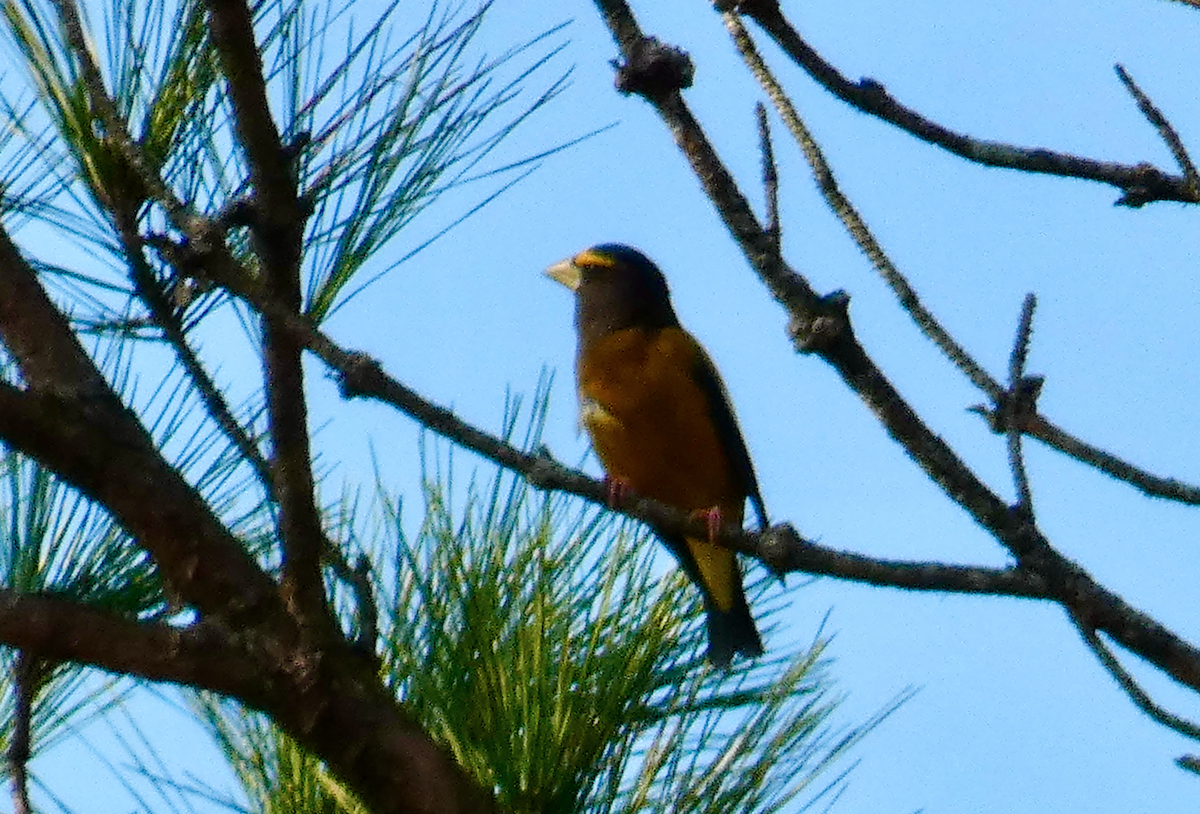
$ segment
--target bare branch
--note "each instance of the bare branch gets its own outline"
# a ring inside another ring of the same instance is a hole
[[[736,5],[740,12],[751,18],[802,68],[827,91],[860,111],[879,118],[918,138],[978,164],[1101,182],[1121,189],[1123,194],[1116,204],[1137,207],[1156,201],[1170,200],[1191,203],[1200,202],[1200,192],[1187,178],[1169,174],[1148,163],[1132,165],[1100,161],[1041,148],[1021,147],[978,139],[957,133],[925,117],[895,100],[878,81],[866,78],[853,83],[826,61],[804,40],[783,15],[777,0],[747,0]]]
[[[1190,505],[1200,505],[1200,487],[1172,478],[1161,477],[1119,458],[1111,453],[1076,437],[1062,429],[1040,414],[1034,414],[1022,425],[1024,433],[1059,451],[1112,477],[1130,484],[1148,496],[1166,499]],[[984,416],[995,431],[1000,432],[1004,422],[999,418],[998,411],[976,406],[971,410]]]
[[[1068,613],[1069,617],[1084,642],[1131,700],[1135,706],[1157,722],[1191,739],[1200,740],[1200,726],[1168,711],[1156,704],[1149,695],[1124,668],[1116,657],[1091,627],[1087,625],[1075,613]]]
[[[759,54],[737,14],[727,12],[721,15],[738,51],[774,105],[801,148],[814,174],[818,187],[829,206],[896,296],[901,305],[925,334],[974,384],[991,398],[996,398],[1002,389],[949,334],[923,305],[907,280],[891,261],[851,202],[841,193],[833,173],[820,148],[793,105]]]
[[[795,532],[787,525],[774,527],[761,535],[762,540],[750,550],[738,544],[739,550],[755,553],[781,572],[796,572],[834,577],[848,581],[907,590],[1006,596],[1037,599],[1051,599],[1047,584],[1035,574],[1019,568],[996,569],[929,562],[887,560],[832,549],[807,540],[788,538]],[[777,556],[773,548],[782,538],[783,551]]]
[[[1018,394],[1023,392],[1024,373],[1032,330],[1032,320],[1036,304],[1036,296],[1030,292],[1024,300],[1009,366],[1009,390],[1007,395],[1012,405],[1018,402]],[[1034,513],[1032,495],[1022,453],[1022,424],[1015,409],[1009,411],[1006,433],[1010,466],[1017,488],[1018,500],[1017,509],[1032,518]]]
[[[782,233],[779,212],[778,190],[779,182],[767,116],[766,107],[760,102],[755,106],[762,160],[762,173],[766,204],[766,222],[765,231],[773,240],[775,253],[782,261]]]
[[[1116,64],[1115,70],[1119,78],[1136,101],[1139,109],[1159,134],[1173,154],[1185,177],[1195,190],[1200,191],[1200,176],[1178,133],[1161,112],[1135,82],[1122,65]]]
[[[386,374],[378,363],[361,354],[344,351],[315,329],[305,328],[306,344],[341,375],[345,395],[365,397],[387,403],[407,414],[426,427],[508,469],[522,474],[534,487],[569,493],[615,510],[660,529],[708,535],[708,521],[675,508],[628,492],[618,496],[615,506],[607,484],[556,462],[544,451],[527,453],[463,421],[450,411],[433,404]],[[858,582],[914,590],[1005,595],[1033,598],[1049,598],[1047,584],[1035,575],[1018,569],[995,569],[922,562],[884,560],[832,549],[803,538],[790,525],[782,524],[761,532],[748,532],[737,526],[722,526],[718,540],[758,559],[778,573],[797,572],[831,576]]]

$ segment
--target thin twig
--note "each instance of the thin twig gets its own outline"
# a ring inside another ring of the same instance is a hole
[[[765,232],[773,239],[775,253],[782,259],[782,236],[779,212],[779,179],[771,139],[766,107],[759,101],[755,106],[762,160],[762,174],[766,205],[766,215]]]
[[[267,495],[273,495],[271,470],[257,444],[237,419],[224,395],[213,380],[188,341],[181,316],[158,286],[157,280],[144,255],[144,241],[127,219],[121,217],[118,229],[137,295],[150,311],[150,318],[170,345],[196,391],[206,411],[229,441],[235,446],[254,472]]]
[[[325,561],[339,580],[348,587],[354,599],[354,634],[352,640],[353,645],[364,654],[374,656],[378,642],[378,609],[371,577],[371,566],[369,558],[360,555],[352,566],[341,549],[330,540],[325,553]]]
[[[1138,207],[1154,201],[1171,200],[1192,203],[1200,202],[1200,191],[1186,178],[1169,174],[1148,163],[1130,165],[1096,160],[1036,147],[1022,147],[974,138],[955,132],[896,101],[878,81],[867,78],[852,82],[825,60],[804,40],[784,16],[777,0],[749,0],[738,5],[739,10],[754,20],[790,58],[831,94],[857,109],[891,124],[919,139],[978,164],[1036,173],[1078,178],[1109,184],[1124,191],[1117,204]]]
[[[1037,415],[1025,427],[1025,433],[1052,448],[1133,486],[1148,496],[1166,499],[1190,505],[1200,505],[1200,487],[1172,478],[1157,476],[1104,450],[1080,439],[1057,426],[1041,415]]]
[[[1028,293],[1024,299],[1020,316],[1014,345],[1010,357],[1009,372],[1010,386],[1014,386],[1023,377],[1028,355],[1032,330],[1032,319],[1037,305],[1036,294]]]
[[[1027,359],[1032,329],[1032,320],[1036,305],[1036,296],[1029,292],[1024,300],[1009,365],[1009,389],[1006,400],[1009,406],[1006,433],[1010,468],[1013,474],[1018,494],[1018,510],[1027,517],[1032,518],[1034,514],[1032,494],[1022,453],[1022,423],[1019,419],[1018,411],[1024,400],[1023,396],[1026,391],[1024,372]]]
[[[11,780],[14,814],[32,814],[28,790],[28,764],[31,754],[31,724],[39,660],[26,649],[20,649],[12,664],[12,687],[14,695],[14,706],[12,714],[12,730],[6,756]]]
[[[1103,642],[1092,627],[1088,625],[1075,613],[1068,608],[1068,615],[1086,645],[1136,706],[1155,721],[1193,740],[1200,740],[1200,726],[1166,710],[1154,702],[1149,695],[1124,668],[1111,650]]]
[[[737,14],[727,11],[722,17],[738,51],[768,96],[802,150],[812,170],[819,189],[829,206],[896,296],[899,302],[922,331],[975,385],[992,399],[997,399],[1004,390],[949,334],[923,305],[907,280],[891,261],[859,213],[840,190],[835,177],[822,151],[793,105],[763,60]]]
[[[1122,65],[1116,64],[1115,70],[1122,83],[1134,98],[1139,109],[1167,145],[1183,172],[1185,177],[1194,189],[1200,190],[1200,175],[1178,133],[1157,107],[1135,82]]]

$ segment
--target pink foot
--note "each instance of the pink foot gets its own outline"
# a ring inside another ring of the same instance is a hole
[[[707,523],[708,539],[709,543],[714,543],[718,539],[723,522],[723,518],[721,510],[719,506],[715,505],[709,508],[692,511],[691,516],[704,519]]]
[[[628,480],[621,477],[613,477],[606,475],[604,479],[607,489],[607,502],[610,509],[617,509],[621,503],[626,500],[633,491]]]

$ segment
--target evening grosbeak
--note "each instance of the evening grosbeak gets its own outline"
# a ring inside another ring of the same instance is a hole
[[[576,369],[581,421],[603,466],[611,489],[625,489],[686,511],[705,513],[712,522],[742,524],[747,497],[765,529],[767,516],[749,455],[727,394],[715,366],[698,341],[682,328],[674,312],[664,275],[646,256],[626,245],[597,245],[548,268],[546,274],[575,292],[577,343]],[[655,531],[702,593],[707,617],[708,659],[720,669],[728,669],[735,652],[752,658],[764,651],[744,594],[736,552],[709,539]]]

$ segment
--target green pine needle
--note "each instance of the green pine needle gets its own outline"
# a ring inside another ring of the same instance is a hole
[[[452,456],[425,455],[427,479],[423,521],[414,534],[407,531],[397,502],[381,493],[369,512],[346,500],[340,515],[347,523],[373,522],[352,536],[372,543],[383,631],[383,678],[431,736],[446,746],[468,773],[494,792],[502,809],[514,812],[777,812],[831,799],[845,780],[840,760],[893,706],[862,726],[836,733],[830,723],[836,704],[826,673],[824,638],[790,657],[737,665],[741,672],[726,677],[703,662],[703,617],[694,590],[674,571],[663,577],[661,546],[626,522],[572,499],[539,493],[506,472],[460,490],[454,482]],[[252,811],[358,811],[343,788],[311,759],[302,772],[293,768],[295,746],[254,715],[210,700],[207,717],[242,778]],[[535,447],[546,401],[543,385],[524,443]],[[298,789],[284,788],[293,774],[302,778]],[[504,426],[513,433],[515,408]]]

